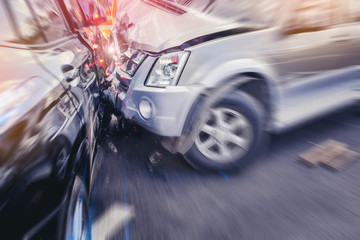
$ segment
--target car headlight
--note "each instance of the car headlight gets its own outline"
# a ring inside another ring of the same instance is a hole
[[[146,86],[163,87],[176,85],[179,78],[189,56],[191,52],[178,52],[166,54],[162,56],[158,59],[149,76],[145,84]]]

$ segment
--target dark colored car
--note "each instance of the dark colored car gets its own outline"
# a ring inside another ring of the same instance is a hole
[[[90,24],[97,24],[102,22],[85,13],[76,0],[0,0],[1,33],[0,38],[0,167],[0,239],[31,239],[35,238],[46,239],[82,239],[90,236],[87,207],[91,172],[96,151],[96,143],[101,123],[102,109],[99,93],[99,76],[91,43],[86,32],[92,30]],[[39,235],[50,221],[55,222],[56,231],[48,231],[46,237]],[[96,10],[101,14],[101,7],[97,6]]]

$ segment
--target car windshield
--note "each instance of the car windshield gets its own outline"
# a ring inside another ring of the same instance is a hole
[[[207,15],[210,15],[215,17],[234,20],[240,22],[244,22],[260,24],[264,24],[272,22],[277,14],[280,7],[280,1],[272,0],[258,0],[256,1],[250,0],[187,0],[168,0],[187,7],[194,10],[199,11]]]

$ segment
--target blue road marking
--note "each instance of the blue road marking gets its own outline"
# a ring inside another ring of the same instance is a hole
[[[129,222],[129,221],[127,213],[125,216],[125,230],[124,234],[125,236],[124,235],[125,240],[130,240]],[[127,202],[127,196],[126,183],[126,179],[125,177],[124,184],[124,196],[125,208],[126,213],[128,209]]]
[[[224,181],[229,181],[230,180],[228,176],[226,176],[224,172],[220,171],[217,172],[226,180]]]

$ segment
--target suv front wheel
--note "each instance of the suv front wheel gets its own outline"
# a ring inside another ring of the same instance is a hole
[[[262,144],[261,143],[264,136],[264,108],[255,98],[243,92],[235,92],[220,101],[219,103],[210,108],[210,112],[208,117],[196,135],[194,143],[188,152],[184,156],[187,161],[196,168],[212,170],[223,170],[238,169],[247,165],[258,151]]]

